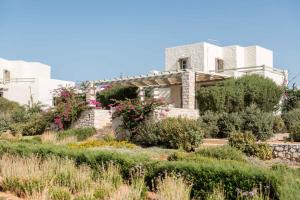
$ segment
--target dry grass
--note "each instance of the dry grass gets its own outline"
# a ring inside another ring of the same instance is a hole
[[[174,175],[175,174],[172,174],[167,176],[163,179],[158,179],[157,182],[157,194],[159,198],[159,199],[168,200],[189,200],[192,187],[192,185],[187,182],[183,177]]]
[[[34,156],[28,158],[24,158],[19,156],[3,155],[0,160],[0,174],[2,178],[0,185],[3,190],[11,192],[16,195],[27,199],[52,200],[67,198],[68,194],[72,195],[72,198],[77,197],[88,199],[87,197],[91,197],[96,195],[97,190],[101,189],[100,196],[104,198],[116,191],[122,184],[122,179],[119,168],[112,164],[107,167],[102,169],[97,177],[89,167],[83,165],[78,167],[77,168],[72,160],[51,157],[43,160],[38,157]]]
[[[61,139],[58,138],[57,133],[51,132],[49,131],[44,133],[40,136],[42,143],[51,143],[59,145],[64,145],[77,142],[77,138],[78,137],[74,136],[65,137]]]

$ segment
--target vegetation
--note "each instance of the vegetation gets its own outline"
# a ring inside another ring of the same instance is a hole
[[[57,133],[59,141],[60,140],[61,140],[68,137],[75,136],[79,142],[85,140],[90,137],[96,133],[96,129],[91,127],[87,127],[85,128],[71,129],[63,131],[61,131]]]
[[[300,90],[299,90],[293,85],[294,86],[290,89],[286,88],[285,93],[283,104],[283,111],[286,112],[291,111],[295,109],[300,108]]]
[[[249,131],[253,133],[253,135],[255,135],[258,140],[265,140],[269,138],[273,135],[273,114],[264,112],[259,109],[254,105],[249,106],[251,107],[246,108],[245,112],[242,113],[242,117],[243,123],[242,129],[244,132]]]
[[[238,149],[245,153],[246,155],[251,156],[255,156],[263,160],[268,160],[272,158],[272,151],[271,147],[267,144],[263,143],[256,143],[256,139],[254,135],[253,134],[248,132],[248,133],[232,133],[229,139],[229,145]]]
[[[196,151],[196,154],[205,157],[215,158],[218,159],[224,159],[231,160],[242,161],[242,162],[246,160],[246,158],[244,154],[236,148],[229,146],[226,145],[226,146],[202,148]]]
[[[284,121],[280,115],[276,116],[274,116],[273,125],[273,132],[276,133],[283,133],[286,129]]]
[[[197,121],[185,118],[167,118],[156,122],[151,121],[147,123],[140,125],[135,136],[133,140],[135,143],[147,146],[164,146],[168,148],[181,149],[188,151],[192,151],[200,145],[204,134],[202,128],[198,125]]]
[[[246,110],[240,113],[225,113],[227,112],[219,113],[214,113],[210,111],[205,112],[201,117],[200,122],[200,126],[202,126],[205,131],[205,136],[208,137],[222,138],[229,137],[232,132],[241,132],[239,131],[245,132],[250,131],[255,135],[257,140],[265,140],[269,138],[273,135],[273,120],[274,118],[272,113],[263,112],[258,108],[254,105],[252,105],[248,107],[247,106]]]
[[[77,94],[75,88],[73,87],[62,87],[54,91],[55,99],[54,113],[55,119],[55,123],[58,127],[59,130],[61,130],[69,128],[74,121],[79,117],[80,113],[86,109],[87,109],[87,105],[86,100],[84,97],[79,94]]]
[[[120,128],[126,131],[130,132],[129,140],[131,140],[135,137],[137,133],[136,131],[138,126],[144,123],[148,119],[150,118],[153,113],[154,109],[164,104],[163,103],[162,100],[151,99],[147,99],[143,101],[137,99],[133,100],[128,99],[128,100],[118,102],[116,107],[114,107],[115,111],[114,110],[112,118],[120,118],[121,122]]]
[[[300,121],[300,109],[296,109],[292,110],[288,112],[283,113],[282,117],[285,123],[287,130],[290,131],[294,128],[293,127],[297,126],[297,125]]]
[[[100,102],[101,102],[102,107],[108,109],[118,101],[123,101],[127,99],[136,99],[138,96],[138,91],[137,93],[138,88],[137,87],[133,87],[115,86],[109,87],[111,86],[108,87],[102,91],[97,93],[96,96],[97,101]]]
[[[300,123],[299,123],[291,128],[290,137],[291,140],[296,142],[300,142]]]
[[[257,75],[249,75],[236,79],[230,79],[218,85],[201,88],[201,90],[197,91],[197,97],[198,99],[200,112],[203,113],[206,111],[221,112],[240,112],[244,110],[250,105],[254,104],[261,110],[266,112],[270,112],[276,110],[281,97],[284,91],[271,80]]]

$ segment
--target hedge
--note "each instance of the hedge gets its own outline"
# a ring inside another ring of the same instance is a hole
[[[86,164],[94,168],[102,164],[113,162],[120,165],[122,173],[125,179],[137,167],[145,170],[145,177],[149,187],[155,178],[165,173],[174,171],[181,173],[193,182],[193,186],[192,195],[205,195],[209,192],[211,192],[216,184],[223,183],[229,199],[236,199],[236,189],[238,188],[248,192],[255,187],[263,186],[269,189],[272,199],[297,199],[296,192],[292,193],[289,191],[298,191],[297,185],[290,184],[290,180],[284,179],[284,173],[275,173],[274,171],[252,166],[246,163],[227,160],[216,160],[204,157],[202,162],[186,161],[152,161],[149,157],[143,156],[129,155],[125,153],[120,153],[105,151],[98,151],[74,149],[70,149],[63,146],[35,144],[17,142],[13,143],[5,141],[0,141],[0,155],[7,153],[27,156],[32,154],[36,154],[42,157],[51,156],[67,157],[74,160],[78,164]],[[296,177],[291,177],[297,181]]]

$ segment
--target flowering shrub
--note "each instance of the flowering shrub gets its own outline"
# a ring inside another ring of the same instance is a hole
[[[55,104],[54,111],[55,115],[54,122],[58,127],[61,130],[70,126],[77,118],[81,112],[87,108],[87,104],[84,98],[83,98],[78,94],[76,93],[75,88],[71,87],[62,87],[54,91],[55,95]]]
[[[101,108],[102,106],[102,104],[96,100],[89,100],[89,104],[95,107],[96,108]]]
[[[121,117],[122,124],[121,127],[122,128],[126,130],[130,131],[131,134],[130,139],[134,138],[135,134],[136,136],[136,131],[137,127],[148,119],[155,109],[156,108],[163,105],[165,103],[161,100],[151,99],[146,99],[143,101],[137,99],[131,100],[133,99],[128,99],[126,100],[117,102],[112,116],[114,120],[114,118]]]

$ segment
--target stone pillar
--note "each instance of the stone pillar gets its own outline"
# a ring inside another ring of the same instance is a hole
[[[155,99],[159,99],[160,95],[159,94],[159,88],[153,88],[153,98]]]
[[[182,73],[182,107],[188,109],[195,109],[195,77],[196,75],[194,71],[186,71]]]
[[[145,91],[141,86],[138,91],[138,95],[141,101],[144,101],[145,97]]]

